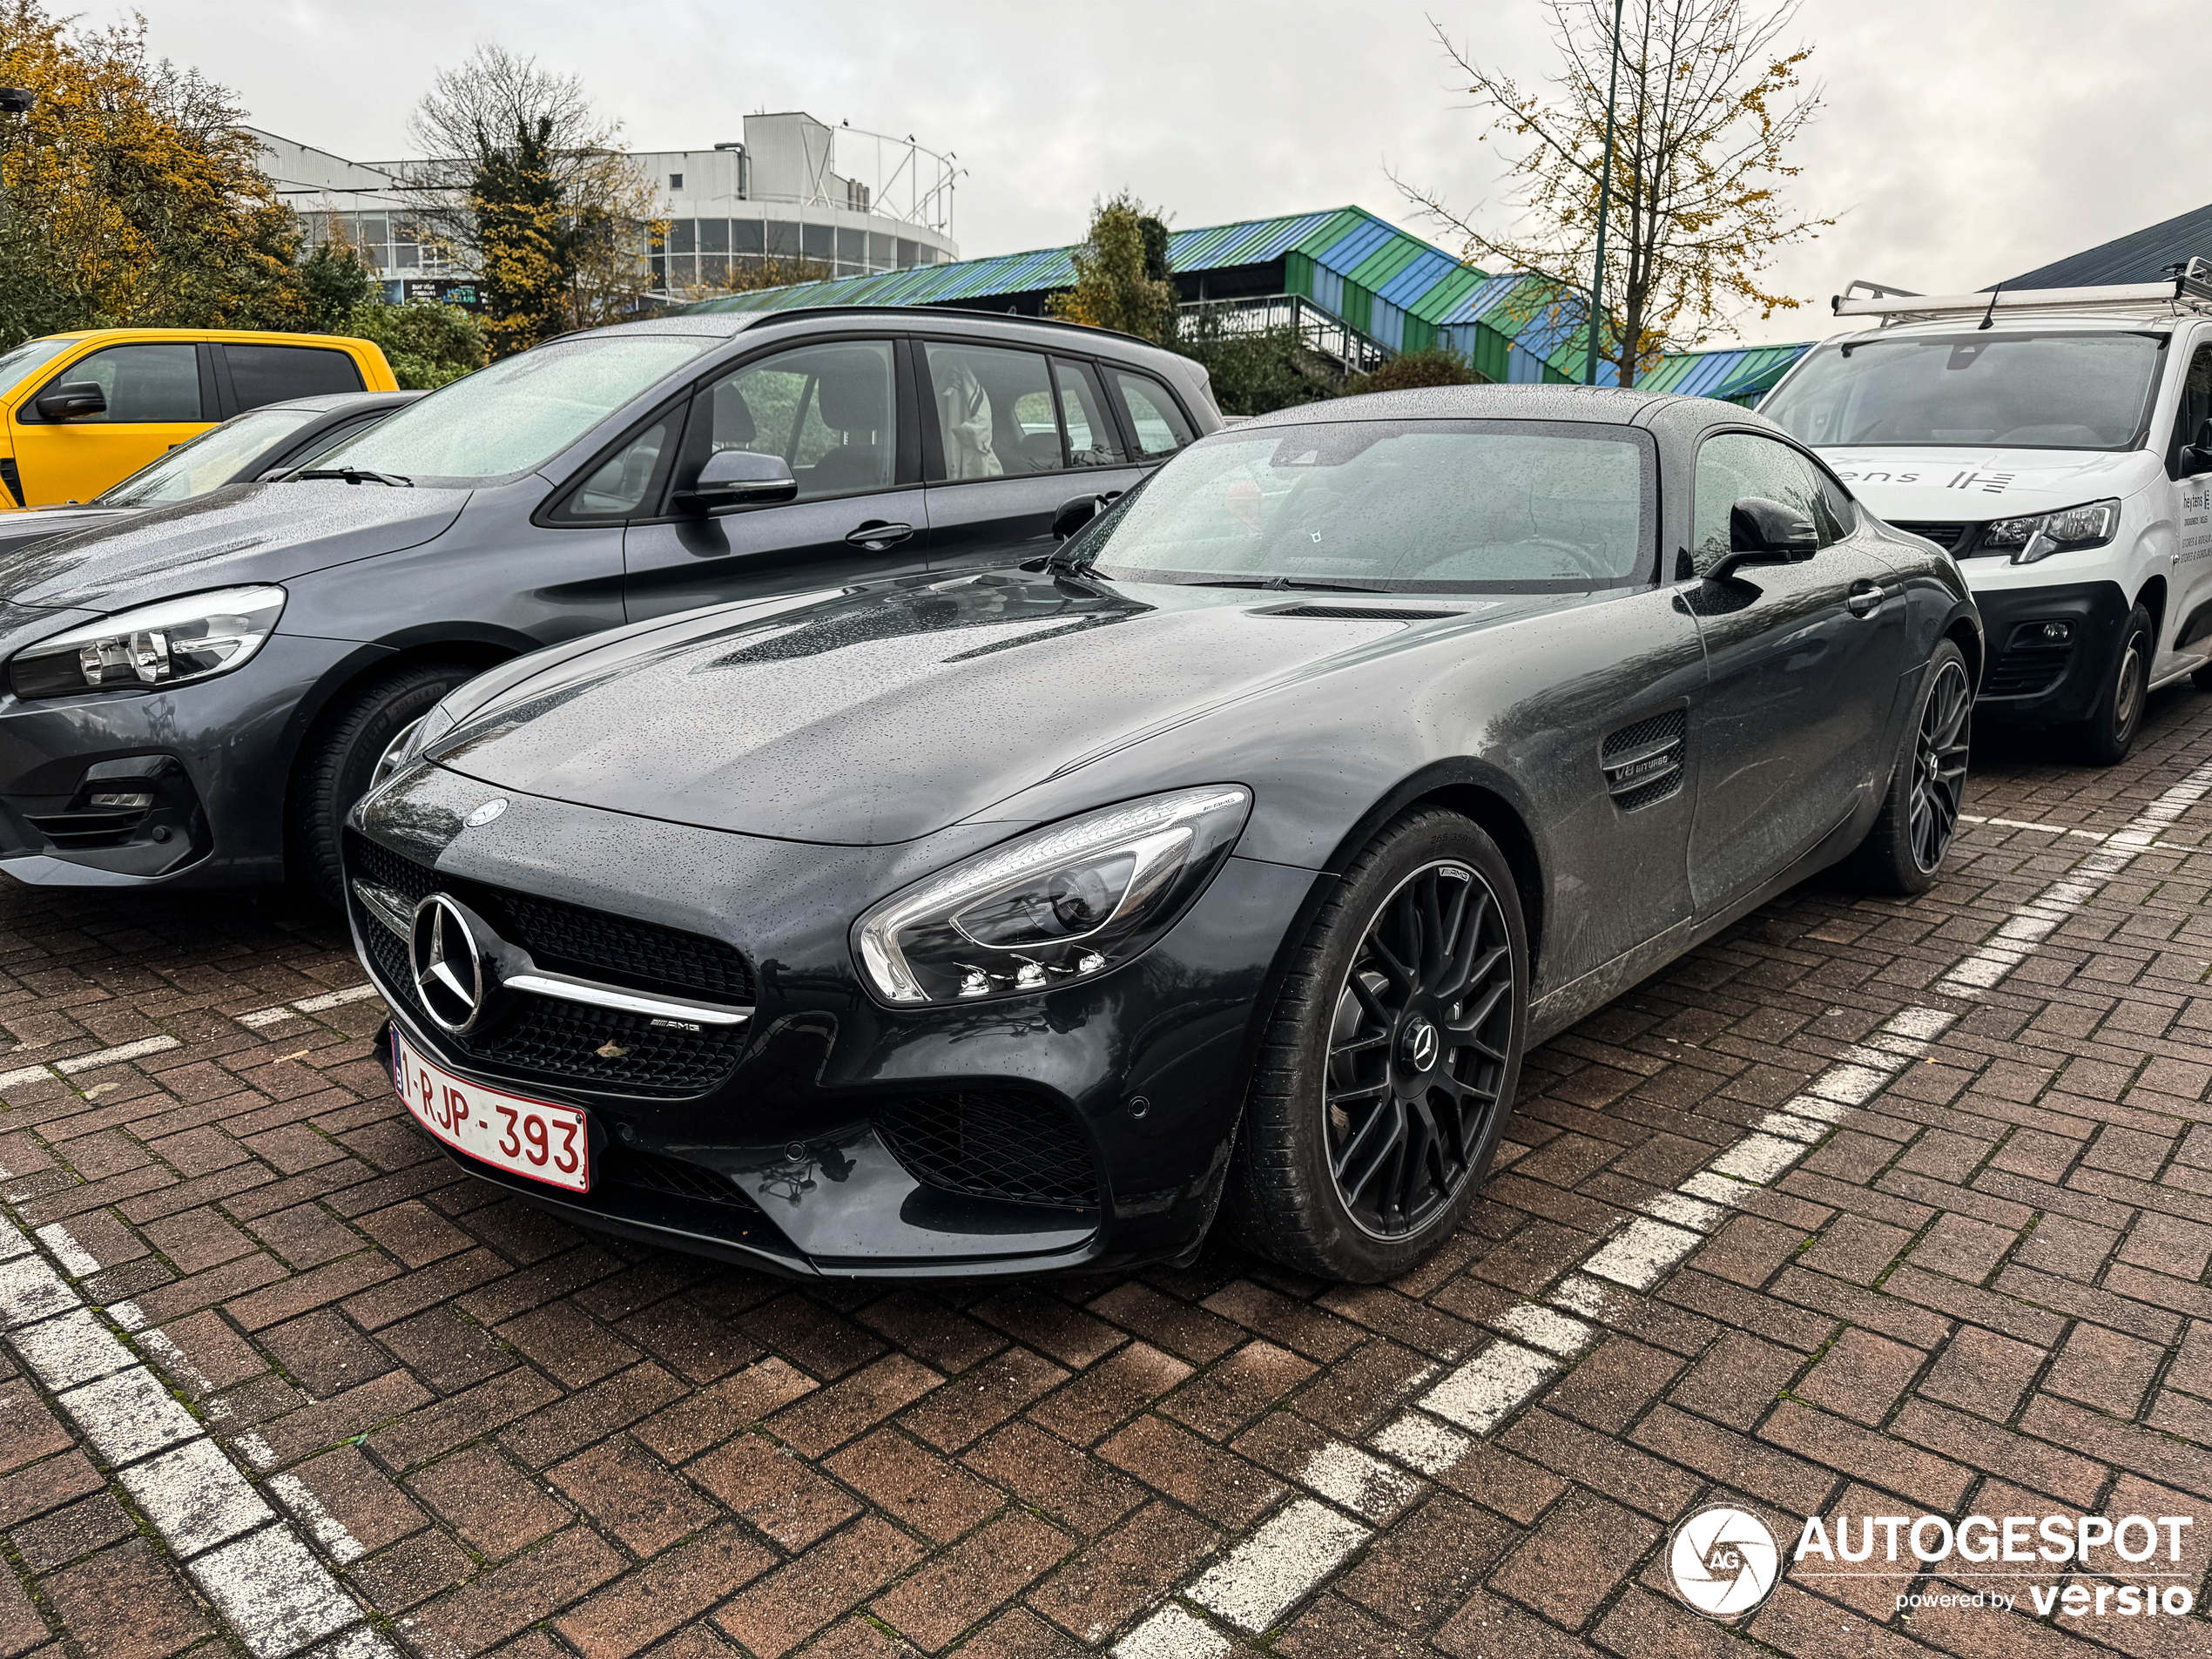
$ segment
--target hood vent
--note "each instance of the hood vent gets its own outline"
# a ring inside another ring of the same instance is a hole
[[[1609,795],[1624,813],[1662,802],[1679,792],[1683,782],[1686,712],[1678,708],[1615,731],[1602,742],[1600,762]]]
[[[1458,617],[1469,613],[1463,610],[1395,607],[1301,604],[1254,613],[1271,617],[1318,619],[1408,622]]]

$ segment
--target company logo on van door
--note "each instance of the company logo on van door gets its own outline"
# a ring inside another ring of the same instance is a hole
[[[2018,475],[2013,472],[1986,472],[1974,469],[1957,470],[1939,484],[1943,489],[1987,494],[2001,494],[2016,482]],[[1936,481],[1936,475],[1914,470],[1892,471],[1885,469],[1847,469],[1839,468],[1835,475],[1845,482],[1909,484]]]

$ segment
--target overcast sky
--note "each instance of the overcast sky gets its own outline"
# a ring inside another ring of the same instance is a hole
[[[154,48],[234,88],[257,125],[359,159],[406,154],[406,116],[434,71],[488,39],[580,76],[637,149],[697,148],[739,137],[745,111],[797,109],[958,152],[957,237],[965,255],[1061,244],[1080,236],[1091,199],[1127,185],[1181,227],[1354,203],[1425,235],[1389,182],[1391,171],[1438,188],[1472,217],[1507,218],[1488,146],[1429,32],[1432,15],[1486,61],[1529,78],[1547,74],[1554,59],[1535,0],[1345,5],[1296,0],[1125,0],[1106,8],[936,0],[934,4],[757,3],[751,0],[383,0],[141,1]],[[1801,148],[1796,202],[1840,220],[1821,240],[1783,256],[1774,276],[1805,308],[1740,324],[1743,340],[1797,340],[1829,331],[1826,297],[1858,276],[1932,293],[1970,290],[2212,200],[2212,35],[2188,0],[1805,0],[1797,26],[1826,86],[1826,111]],[[91,23],[126,11],[97,3],[77,14]]]

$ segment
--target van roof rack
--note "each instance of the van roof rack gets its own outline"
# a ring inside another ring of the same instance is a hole
[[[2065,288],[2006,290],[2003,287],[1975,294],[1915,295],[1883,285],[1857,280],[1831,299],[1831,312],[1838,317],[1879,317],[1883,327],[1907,322],[1973,319],[1986,327],[1997,313],[2091,316],[2138,314],[2148,318],[2212,314],[2212,260],[2195,257],[2167,267],[2163,280],[2155,282]]]

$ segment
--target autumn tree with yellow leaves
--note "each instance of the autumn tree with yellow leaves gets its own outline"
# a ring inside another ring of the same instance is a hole
[[[1096,206],[1085,240],[1072,252],[1076,287],[1050,296],[1050,314],[1069,321],[1123,332],[1153,341],[1167,341],[1176,334],[1177,302],[1168,261],[1169,235],[1165,223],[1127,190]]]
[[[431,158],[418,170],[426,186],[422,225],[477,277],[483,330],[493,357],[505,356],[567,330],[618,320],[650,284],[644,249],[658,226],[654,191],[639,165],[615,146],[620,125],[596,115],[578,78],[543,70],[535,60],[487,44],[458,69],[441,71],[413,117],[415,138]]]
[[[117,324],[194,327],[287,327],[301,320],[306,301],[297,266],[298,224],[258,167],[256,143],[239,129],[244,116],[227,91],[195,71],[149,57],[143,20],[102,29],[73,29],[32,0],[0,0],[0,84],[30,89],[37,99],[30,113],[0,115],[0,347],[56,329]]]
[[[1783,192],[1799,171],[1787,152],[1821,106],[1820,90],[1802,79],[1811,49],[1781,44],[1796,9],[1729,0],[1626,0],[1622,8],[1600,354],[1629,385],[1667,353],[1705,343],[1716,330],[1754,313],[1764,318],[1802,303],[1764,280],[1775,252],[1813,237],[1834,221],[1795,211]],[[1471,263],[1533,273],[1527,307],[1550,310],[1561,323],[1586,326],[1604,153],[1615,0],[1546,0],[1562,64],[1541,90],[1480,64],[1440,26],[1437,37],[1499,139],[1516,212],[1508,226],[1474,222],[1421,186],[1396,180],[1413,205],[1459,233]]]

